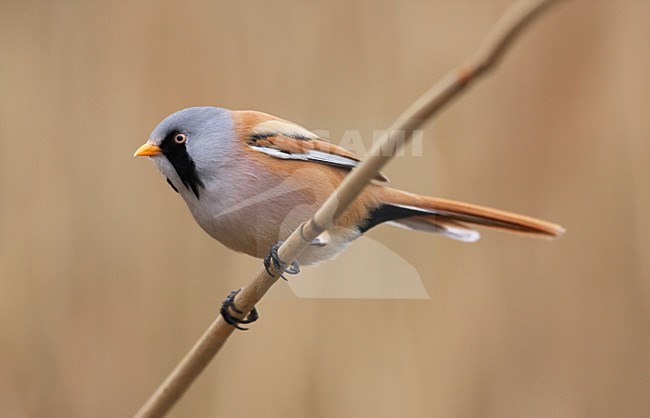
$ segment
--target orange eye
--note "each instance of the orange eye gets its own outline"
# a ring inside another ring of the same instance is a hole
[[[179,133],[174,136],[174,141],[178,144],[182,144],[186,142],[187,141],[187,137],[186,135],[182,133]]]

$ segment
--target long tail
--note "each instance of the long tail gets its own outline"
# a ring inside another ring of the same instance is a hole
[[[559,225],[530,217],[490,208],[451,200],[418,195],[386,187],[383,187],[380,193],[383,204],[371,212],[370,216],[362,230],[364,232],[376,225],[385,222],[410,229],[420,230],[439,233],[458,240],[471,242],[479,239],[480,234],[471,227],[477,225],[509,232],[550,239],[558,238],[564,233],[564,229]]]

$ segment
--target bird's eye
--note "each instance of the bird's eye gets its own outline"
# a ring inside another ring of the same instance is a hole
[[[187,137],[186,135],[182,133],[179,133],[174,136],[174,141],[178,144],[182,144],[186,142],[187,141]]]

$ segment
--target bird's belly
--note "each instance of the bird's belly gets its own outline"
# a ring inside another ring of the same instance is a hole
[[[196,205],[187,203],[191,212],[196,221],[210,236],[229,248],[259,258],[264,258],[276,242],[286,240],[293,230],[312,216],[318,206],[304,202],[295,205],[291,205],[281,202],[232,202],[226,205],[217,203]],[[328,241],[323,245],[310,245],[296,260],[303,265],[312,265],[333,258],[345,250],[351,241],[360,235],[358,229],[335,226],[328,231]],[[268,207],[273,207],[272,211]]]
[[[267,256],[271,248],[276,242],[286,240],[293,229],[288,227],[271,223],[266,219],[250,220],[244,227],[237,227],[239,221],[232,221],[225,217],[220,220],[207,223],[205,227],[203,222],[198,222],[208,234],[230,249],[250,255],[257,258],[263,258]],[[360,235],[359,230],[336,227],[329,230],[329,241],[323,245],[313,244],[306,248],[296,260],[302,265],[312,265],[335,257],[347,249],[352,240]],[[295,227],[299,226],[298,222]]]
[[[313,215],[321,203],[302,193],[289,192],[265,194],[268,190],[261,190],[250,198],[238,199],[232,196],[204,193],[199,200],[190,195],[183,196],[195,220],[210,236],[229,248],[259,258],[264,258],[277,241],[286,240],[293,230]],[[347,248],[349,241],[359,235],[357,228],[334,227],[330,232],[330,241],[323,246],[310,246],[297,260],[304,264],[314,264],[336,256]]]

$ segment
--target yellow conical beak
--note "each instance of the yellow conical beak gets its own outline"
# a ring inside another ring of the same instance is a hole
[[[133,157],[138,156],[153,156],[161,154],[161,150],[158,146],[154,145],[151,144],[147,142],[137,149]]]

